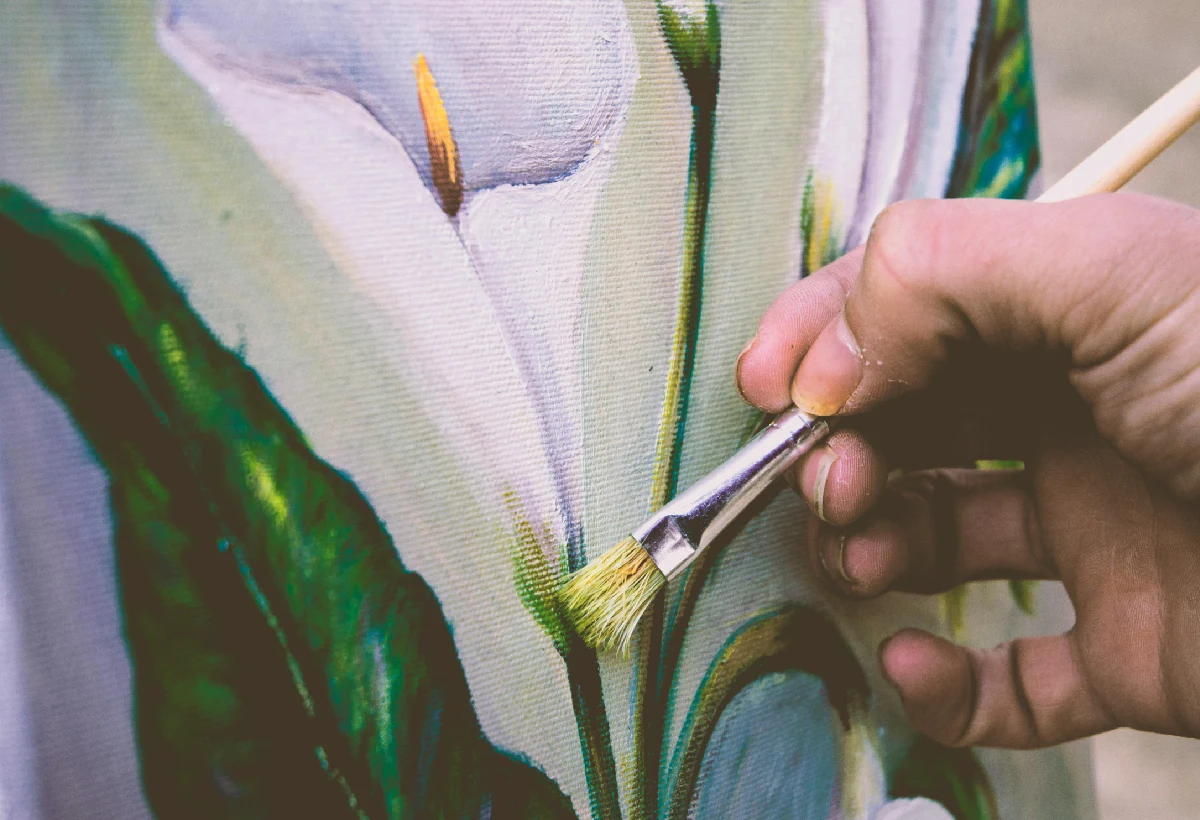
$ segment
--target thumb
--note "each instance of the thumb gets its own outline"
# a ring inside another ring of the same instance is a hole
[[[1157,317],[1140,315],[1163,300],[1130,297],[1154,278],[1154,238],[1174,215],[1168,202],[1128,195],[1098,195],[1068,202],[1049,204],[980,199],[911,201],[892,205],[877,218],[867,243],[860,273],[851,287],[843,311],[817,336],[792,379],[792,400],[801,408],[818,415],[861,412],[884,399],[926,386],[956,342],[981,341],[984,345],[1015,352],[1060,351],[1070,355],[1073,367],[1104,361]]]

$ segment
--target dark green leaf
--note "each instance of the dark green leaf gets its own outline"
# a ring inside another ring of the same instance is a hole
[[[405,570],[382,523],[351,482],[312,453],[301,434],[254,373],[211,335],[150,252],[136,238],[102,221],[52,214],[13,187],[0,188],[0,326],[27,363],[63,402],[111,477],[125,616],[135,667],[138,730],[147,795],[160,816],[317,816],[426,817],[573,817],[569,802],[542,773],[497,751],[482,735],[450,633],[433,592],[418,575]]]
[[[1019,198],[1024,195],[1040,161],[1026,0],[985,0],[981,3],[978,27],[962,103],[958,145],[946,193],[947,197],[977,196]]]

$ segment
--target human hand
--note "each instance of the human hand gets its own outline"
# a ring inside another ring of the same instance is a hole
[[[1076,609],[1076,623],[1066,635],[1020,639],[990,650],[967,649],[916,629],[901,631],[880,647],[881,662],[915,726],[946,745],[1043,746],[1121,726],[1200,737],[1200,428],[1200,211],[1141,195],[1107,194],[1054,204],[974,200],[906,202],[888,208],[876,222],[866,245],[791,287],[772,305],[738,364],[739,389],[749,402],[775,413],[794,403],[811,413],[846,416],[840,429],[796,466],[792,479],[815,512],[810,533],[816,567],[845,595],[871,597],[892,589],[928,593],[986,577],[1061,579]],[[976,471],[975,459],[1020,459],[1025,471]]]

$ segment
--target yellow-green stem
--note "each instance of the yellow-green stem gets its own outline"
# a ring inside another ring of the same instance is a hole
[[[689,389],[695,361],[696,343],[699,331],[703,276],[704,243],[709,197],[715,112],[693,107],[693,135],[686,206],[680,284],[662,414],[656,442],[656,451],[651,488],[651,509],[657,509],[670,500],[676,490],[689,401]]]
[[[674,495],[677,486],[700,320],[703,275],[704,241],[708,209],[715,123],[715,105],[693,106],[693,133],[684,232],[684,243],[677,313],[662,416],[659,429],[651,490],[651,509],[659,509]],[[650,610],[648,632],[644,654],[639,669],[635,723],[640,736],[635,744],[637,767],[643,774],[641,786],[641,816],[648,819],[658,815],[660,759],[664,753],[665,716],[659,708],[671,683],[661,677],[664,616],[664,603],[661,595]],[[647,699],[654,706],[646,710]]]

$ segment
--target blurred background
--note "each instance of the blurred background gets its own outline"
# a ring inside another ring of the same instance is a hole
[[[1038,94],[1045,181],[1050,185],[1163,92],[1200,63],[1200,4],[1195,0],[1028,0],[1031,17],[1036,89]],[[1121,729],[1099,737],[1093,744],[1100,820],[1177,820],[1200,818],[1200,741],[1156,736]],[[1130,184],[1128,189],[1171,198],[1200,208],[1200,128],[1195,127]]]
[[[1038,95],[1045,179],[1050,184],[1200,63],[1200,4],[1195,0],[1028,0],[1032,29],[1036,89]],[[1200,126],[1196,126],[1128,185],[1128,189],[1169,197],[1200,207]],[[1200,806],[1193,816],[1200,817]]]

